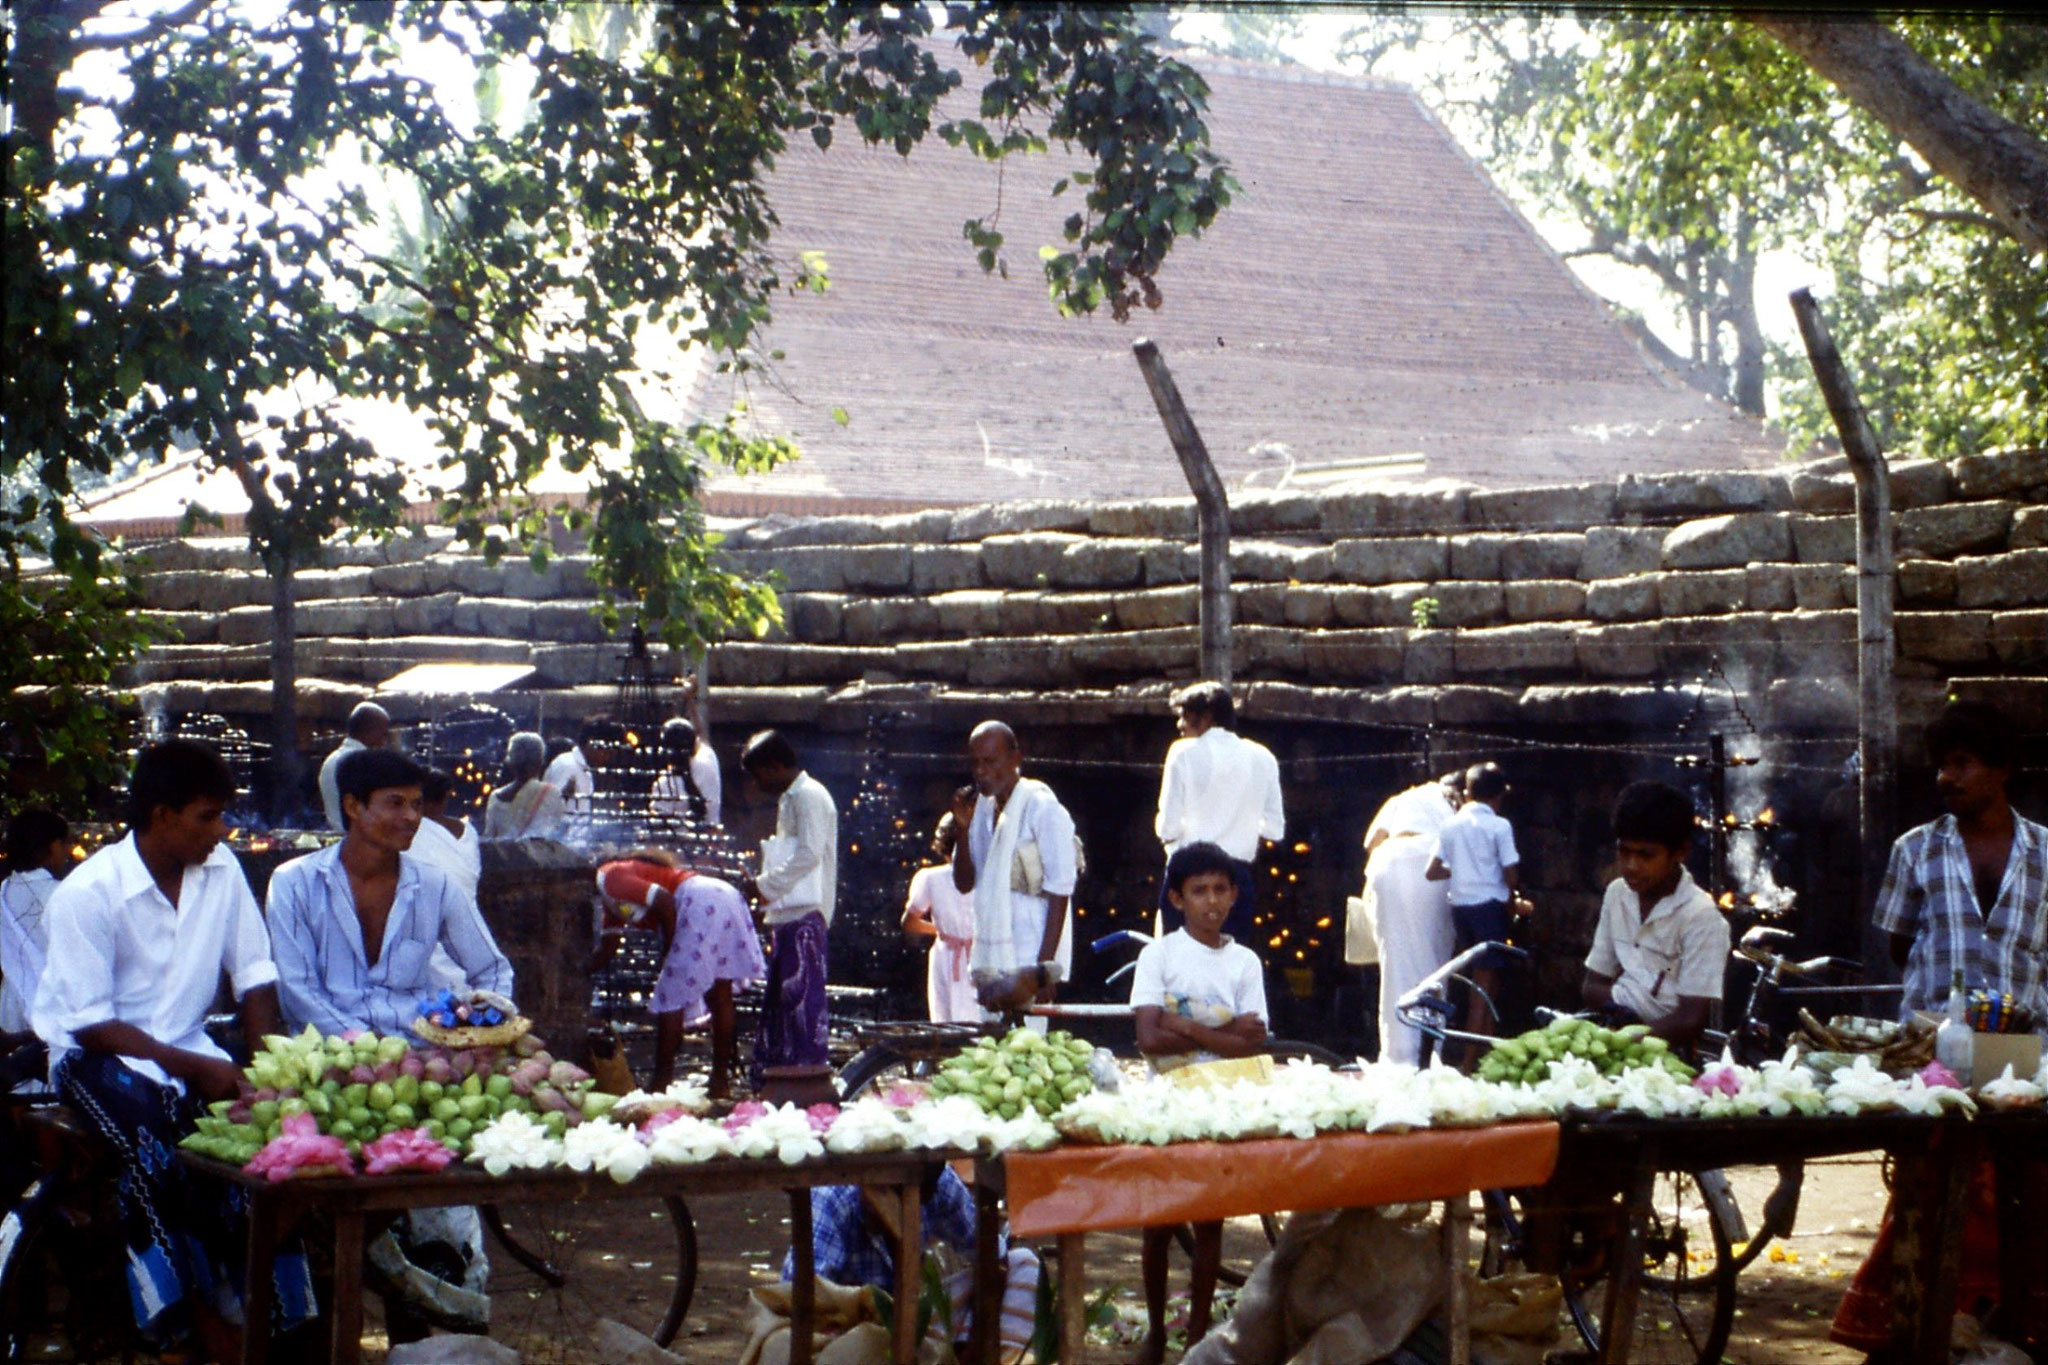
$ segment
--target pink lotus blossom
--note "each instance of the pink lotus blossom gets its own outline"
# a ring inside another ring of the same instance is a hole
[[[453,1161],[454,1153],[422,1127],[395,1130],[362,1147],[365,1174],[375,1175],[405,1170],[439,1171]]]
[[[813,1130],[821,1134],[830,1130],[839,1113],[839,1106],[828,1103],[821,1103],[807,1107],[805,1115]]]
[[[768,1106],[759,1100],[746,1100],[736,1104],[731,1112],[723,1121],[723,1126],[728,1133],[736,1133],[768,1112]]]
[[[657,1112],[645,1120],[640,1126],[639,1130],[643,1140],[650,1139],[663,1128],[684,1116],[684,1112],[680,1107]]]
[[[247,1173],[263,1175],[273,1182],[294,1178],[335,1174],[354,1175],[355,1169],[346,1145],[341,1139],[319,1133],[316,1120],[309,1114],[301,1113],[286,1117],[282,1123],[280,1135],[261,1148],[244,1168]]]
[[[894,1108],[909,1109],[921,1103],[928,1097],[928,1087],[918,1083],[898,1082],[889,1087],[883,1097],[884,1102]]]
[[[1931,1061],[1917,1075],[1930,1088],[1966,1089],[1964,1085],[1954,1073],[1937,1061]]]
[[[1694,1087],[1704,1093],[1711,1094],[1717,1093],[1731,1097],[1737,1096],[1742,1088],[1741,1079],[1732,1065],[1723,1064],[1708,1068],[1696,1077],[1693,1082]]]

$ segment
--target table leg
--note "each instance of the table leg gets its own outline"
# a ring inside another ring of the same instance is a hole
[[[356,1365],[361,1352],[363,1295],[362,1272],[364,1253],[364,1216],[361,1212],[337,1212],[333,1216],[334,1301],[331,1310],[330,1365]]]
[[[810,1365],[812,1354],[814,1308],[816,1286],[810,1190],[806,1189],[790,1190],[792,1247],[794,1260],[791,1303],[789,1365]]]
[[[1083,1365],[1086,1348],[1086,1320],[1085,1233],[1064,1233],[1057,1240],[1060,1261],[1058,1293],[1060,1309],[1060,1335],[1061,1365]]]
[[[244,1323],[242,1349],[242,1365],[265,1365],[268,1359],[273,1290],[273,1265],[278,1237],[279,1213],[276,1200],[265,1191],[253,1190],[249,1194],[245,1240],[245,1260],[243,1293]]]
[[[1954,1136],[1947,1143],[1937,1195],[1940,1202],[1934,1213],[1936,1236],[1922,1249],[1931,1256],[1925,1275],[1926,1287],[1914,1360],[1940,1362],[1949,1359],[1952,1323],[1956,1311],[1963,1229],[1967,1218],[1970,1184],[1982,1155],[1981,1145],[1971,1137]]]
[[[2025,1337],[2029,1301],[2032,1297],[2030,1269],[2036,1265],[2033,1229],[2029,1226],[2026,1203],[2027,1169],[2023,1158],[2002,1142],[1994,1164],[2000,1255],[2000,1308],[2001,1335],[2016,1342]]]
[[[1461,1194],[1445,1201],[1442,1229],[1446,1283],[1445,1295],[1448,1345],[1448,1365],[1470,1365],[1471,1360],[1469,1295],[1466,1280],[1469,1257],[1471,1216],[1469,1194]]]
[[[988,1185],[976,1184],[975,1192],[977,1210],[975,1275],[972,1332],[969,1365],[998,1365],[1000,1350],[1000,1317],[1007,1284],[1007,1268],[998,1255],[1001,1209],[998,1195]]]
[[[1630,1358],[1642,1269],[1644,1219],[1654,1193],[1654,1162],[1650,1153],[1643,1150],[1637,1154],[1626,1184],[1621,1229],[1612,1248],[1599,1359],[1605,1365],[1624,1365]]]
[[[919,1342],[917,1329],[922,1283],[923,1236],[921,1226],[921,1186],[920,1182],[898,1186],[894,1192],[898,1202],[899,1230],[895,1286],[896,1306],[893,1340],[895,1365],[915,1365]]]

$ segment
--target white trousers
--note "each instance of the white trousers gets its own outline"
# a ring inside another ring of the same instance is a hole
[[[1381,974],[1379,1016],[1382,1060],[1414,1065],[1420,1060],[1422,1035],[1396,1018],[1395,1007],[1402,996],[1452,957],[1456,943],[1448,899],[1448,882],[1426,879],[1431,840],[1418,836],[1398,836],[1383,841],[1371,854],[1366,866],[1365,897],[1372,905],[1372,918]]]

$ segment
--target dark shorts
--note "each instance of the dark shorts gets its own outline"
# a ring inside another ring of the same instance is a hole
[[[1482,942],[1511,942],[1512,915],[1509,901],[1490,901],[1472,905],[1452,905],[1451,912],[1454,928],[1456,951],[1460,953]],[[1514,959],[1498,951],[1485,954],[1471,965],[1473,970],[1501,970]]]
[[[1223,932],[1239,942],[1258,950],[1252,938],[1255,910],[1255,885],[1253,863],[1231,859],[1232,871],[1238,894],[1222,928]],[[1179,929],[1185,918],[1168,900],[1168,887],[1162,874],[1158,903],[1167,933]]]

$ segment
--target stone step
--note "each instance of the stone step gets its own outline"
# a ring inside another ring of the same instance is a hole
[[[466,597],[452,592],[417,598],[354,597],[304,603],[296,609],[296,629],[302,637],[384,638],[395,635],[452,634],[456,636],[592,644],[604,643],[608,638],[594,614],[595,600],[528,601],[523,599]],[[268,607],[233,608],[220,616],[214,639],[223,644],[267,643],[273,632],[273,615]]]

